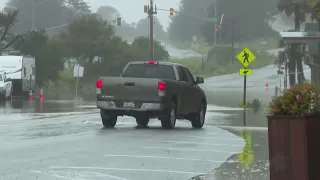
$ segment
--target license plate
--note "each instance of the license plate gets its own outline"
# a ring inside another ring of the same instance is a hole
[[[126,108],[134,108],[135,107],[135,103],[133,102],[124,102],[123,106]]]

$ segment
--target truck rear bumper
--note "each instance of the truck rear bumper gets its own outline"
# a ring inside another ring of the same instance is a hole
[[[147,116],[155,118],[160,117],[162,117],[164,113],[164,107],[162,103],[142,103],[140,108],[125,108],[117,107],[115,103],[111,101],[96,101],[96,104],[97,106],[100,110],[101,117],[106,116],[104,115],[110,116],[108,115],[121,116],[128,116],[137,117],[142,115],[143,116]]]
[[[111,110],[134,111],[142,111],[140,112],[147,111],[159,111],[163,110],[163,105],[160,103],[149,103],[151,102],[146,103],[142,103],[141,107],[139,108],[123,108],[117,107],[115,103],[112,101],[96,101],[97,108],[105,110]]]

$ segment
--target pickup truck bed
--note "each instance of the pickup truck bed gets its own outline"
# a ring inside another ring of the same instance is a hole
[[[136,121],[139,126],[146,126],[151,118],[158,118],[161,122],[163,128],[175,128],[176,119],[186,119],[190,120],[194,128],[202,128],[204,122],[204,118],[206,110],[206,98],[204,93],[197,84],[204,82],[199,76],[195,82],[189,70],[181,65],[167,62],[142,62],[131,62],[125,67],[120,77],[101,77],[97,82],[97,106],[100,110],[103,125],[107,127],[115,127],[118,116],[131,116],[136,118]],[[186,77],[189,72],[189,79]]]

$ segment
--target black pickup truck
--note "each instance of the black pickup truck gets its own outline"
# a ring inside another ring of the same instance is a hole
[[[129,62],[123,70],[120,77],[102,77],[96,82],[97,98],[96,104],[100,111],[102,122],[105,127],[115,127],[118,116],[131,116],[135,118],[138,126],[147,126],[150,118],[158,118],[161,122],[163,128],[168,129],[173,129],[176,123],[176,119],[185,119],[189,120],[194,128],[203,128],[207,105],[206,97],[204,91],[197,85],[204,82],[203,77],[197,77],[195,80],[189,70],[181,64],[167,62],[147,61]]]

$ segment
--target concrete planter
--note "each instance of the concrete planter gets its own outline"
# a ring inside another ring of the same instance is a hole
[[[315,115],[311,116],[303,116],[299,117],[291,116],[268,116],[269,151],[270,175],[270,180],[320,180],[319,166],[320,160],[320,115]]]

